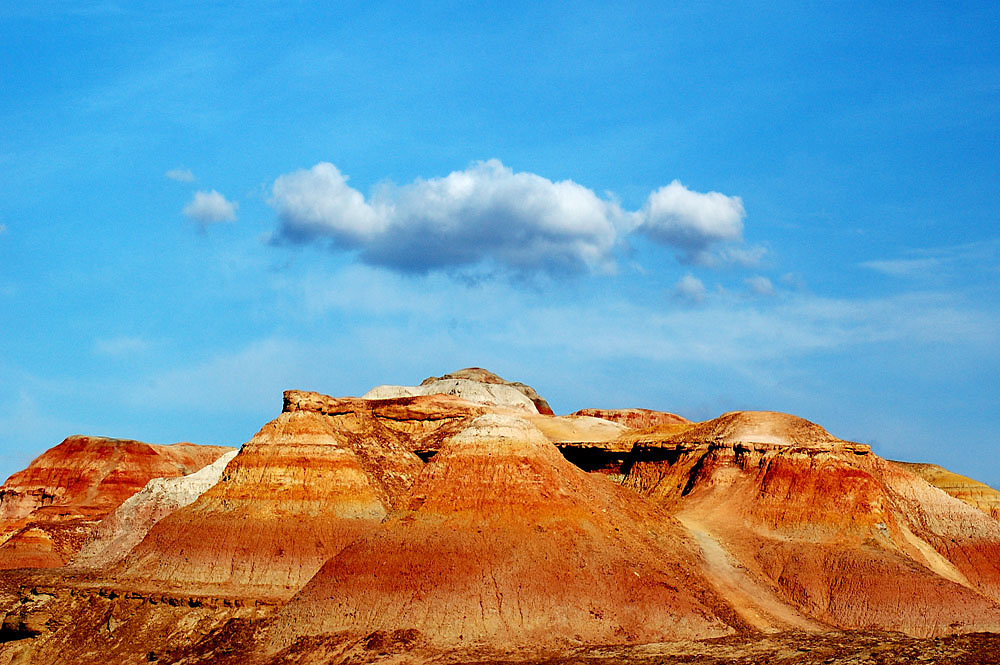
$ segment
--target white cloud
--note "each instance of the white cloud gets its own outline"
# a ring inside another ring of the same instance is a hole
[[[744,282],[750,291],[752,293],[759,296],[772,296],[775,292],[774,286],[771,280],[763,276],[752,276],[744,280]]]
[[[612,271],[616,265],[614,251],[627,234],[639,228],[654,241],[669,244],[690,255],[717,244],[740,239],[744,210],[739,199],[714,192],[703,194],[692,192],[676,181],[652,194],[643,210],[626,211],[610,196],[602,198],[586,187],[569,180],[555,182],[530,172],[515,172],[496,159],[480,162],[442,178],[420,179],[401,187],[382,185],[367,200],[332,163],[324,163],[280,176],[274,181],[270,203],[280,216],[280,236],[298,242],[327,239],[337,248],[358,251],[361,261],[409,273],[488,264],[521,272]]]
[[[166,172],[165,176],[170,179],[180,182],[192,182],[195,180],[195,176],[190,169],[176,168],[178,169],[172,169]]]
[[[706,288],[703,282],[692,274],[688,273],[681,278],[675,285],[674,290],[674,296],[678,299],[692,303],[699,303],[703,301],[706,295]]]
[[[230,202],[221,194],[215,190],[196,192],[192,200],[183,210],[184,215],[204,225],[215,223],[232,221],[236,219],[237,202]]]
[[[689,190],[678,181],[674,181],[650,194],[644,209],[644,218],[638,230],[657,242],[677,247],[693,255],[703,251],[714,243],[740,240],[742,234],[745,211],[740,197],[732,197],[716,192],[700,193]]]
[[[0,234],[2,234],[6,233],[7,229],[6,225],[2,224],[0,224]]]

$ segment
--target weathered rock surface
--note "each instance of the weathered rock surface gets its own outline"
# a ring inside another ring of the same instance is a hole
[[[226,463],[220,448],[200,465],[176,455],[168,465],[156,447],[64,441],[103,463],[68,464],[66,450],[16,475],[0,491],[0,507],[14,518],[0,557],[10,565],[49,566],[0,573],[0,664],[143,662],[226,665],[353,662],[789,662],[993,662],[996,637],[974,631],[1000,631],[1000,522],[990,517],[991,489],[931,465],[892,463],[801,418],[773,412],[735,412],[701,423],[643,409],[585,410],[561,418],[543,413],[537,393],[473,367],[374,399],[336,398],[304,391],[286,391],[283,411]],[[172,479],[141,479],[138,470],[172,466]],[[77,565],[59,568],[79,550]]]
[[[439,394],[452,395],[473,403],[504,409],[511,409],[519,412],[552,414],[551,408],[532,388],[523,384],[507,382],[491,372],[477,368],[470,368],[440,377],[430,377],[417,386],[402,386],[384,385],[375,387],[363,396],[364,399],[377,400]]]
[[[872,454],[867,446],[839,440],[818,426],[793,416],[764,412],[736,412],[659,437],[639,432],[625,484],[671,508],[697,539],[712,573],[708,576],[749,622],[763,629],[787,629],[792,622],[781,614],[780,605],[791,606],[812,620],[842,628],[861,629],[877,627],[922,636],[1000,629],[1000,530],[997,522]]]
[[[198,470],[216,459],[231,448],[190,444],[156,445],[137,441],[73,435],[35,459],[26,469],[12,475],[0,489],[0,529],[4,533],[0,553],[0,569],[61,566],[76,554],[95,523],[137,492],[152,478],[181,476]]]
[[[302,394],[286,397],[286,410],[253,437],[227,467],[219,482],[192,503],[158,522],[117,568],[116,577],[124,583],[184,593],[227,593],[244,597],[287,598],[307,582],[325,561],[349,543],[375,527],[399,502],[423,464],[398,433],[378,421],[364,400],[328,401],[328,413],[298,408],[299,402],[311,402]]]
[[[224,454],[211,464],[194,473],[178,478],[157,478],[150,480],[144,488],[124,502],[96,525],[82,548],[70,564],[85,567],[106,567],[121,560],[144,538],[153,525],[180,508],[190,504],[219,481],[226,466],[236,455],[238,451],[234,450]]]
[[[519,645],[564,645],[578,641],[608,643],[719,636],[734,631],[713,612],[718,600],[705,592],[705,585],[677,524],[635,496],[600,477],[586,473],[568,463],[538,429],[521,418],[487,413],[449,441],[422,471],[401,511],[333,557],[282,611],[270,633],[275,645],[324,633],[416,630],[427,643],[441,647],[477,644],[501,648]]]
[[[555,415],[546,400],[537,393],[534,388],[523,383],[507,381],[490,371],[480,368],[466,368],[438,377],[429,377],[423,381],[421,385],[433,384],[441,380],[456,379],[466,379],[493,385],[501,384],[513,387],[530,399],[540,414],[545,415]]]
[[[981,510],[995,519],[1000,520],[1000,492],[988,485],[950,471],[938,465],[933,464],[892,461],[892,463],[914,474],[953,497]]]
[[[680,425],[692,423],[688,419],[673,413],[636,408],[614,409],[587,408],[576,411],[571,415],[578,416],[586,416],[599,418],[620,424],[629,429],[644,429],[660,425],[668,425],[675,424]]]

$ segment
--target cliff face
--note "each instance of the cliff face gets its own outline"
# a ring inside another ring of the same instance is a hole
[[[477,644],[485,647],[566,645],[574,640],[604,643],[719,636],[734,630],[712,613],[714,597],[705,594],[688,544],[675,521],[600,476],[584,473],[566,461],[540,431],[521,418],[491,414],[480,417],[446,443],[420,473],[401,511],[333,557],[282,611],[268,638],[272,645],[285,646],[300,638],[329,633],[416,630],[427,643],[443,648]]]
[[[11,476],[0,490],[0,528],[3,534],[0,549],[0,569],[27,567],[57,567],[63,565],[78,552],[96,522],[142,488],[152,478],[181,476],[198,470],[216,459],[231,448],[190,444],[156,445],[137,441],[73,435],[35,459],[28,468]]]
[[[633,450],[625,485],[675,511],[677,517],[699,540],[705,560],[716,563],[715,580],[727,580],[745,605],[743,614],[764,616],[751,590],[760,586],[813,620],[843,628],[881,628],[922,636],[1000,628],[1000,529],[988,517],[870,453],[868,447],[839,440],[812,423],[782,414],[737,412],[660,438],[647,433]],[[761,626],[780,625],[780,621],[765,617]]]

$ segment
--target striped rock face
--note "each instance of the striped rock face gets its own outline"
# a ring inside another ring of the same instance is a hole
[[[523,418],[488,413],[446,443],[420,474],[402,511],[331,559],[284,609],[270,632],[271,649],[292,644],[299,638],[338,632],[417,631],[426,642],[441,648],[477,645],[486,648],[563,645],[579,640],[598,644],[721,636],[734,630],[714,614],[714,603],[678,524],[637,496],[600,477],[573,467],[541,432]]]
[[[28,468],[11,476],[0,490],[0,568],[61,566],[76,554],[94,524],[144,487],[151,479],[177,477],[194,472],[211,463],[231,448],[190,444],[156,445],[137,441],[73,435],[35,459]]]
[[[384,426],[362,405],[330,416],[313,410],[288,410],[262,428],[230,463],[218,483],[192,503],[161,520],[121,564],[115,575],[122,583],[192,593],[223,593],[252,598],[287,598],[304,585],[327,559],[364,533],[373,529],[398,502],[423,464],[397,434]]]
[[[729,414],[659,438],[646,433],[633,450],[626,485],[670,508],[698,540],[717,587],[756,627],[770,631],[796,627],[803,619],[841,628],[894,630],[917,636],[1000,629],[1000,523],[875,455],[866,446],[836,439],[813,423],[783,414],[754,412]],[[795,609],[794,617],[781,608]]]

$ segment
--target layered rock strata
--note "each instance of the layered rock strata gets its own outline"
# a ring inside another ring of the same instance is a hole
[[[494,374],[478,368],[471,368],[441,377],[430,377],[417,386],[380,385],[364,394],[363,399],[378,400],[439,394],[455,396],[467,401],[489,407],[513,410],[525,414],[553,413],[546,402],[537,395],[534,390],[524,384],[507,382]]]
[[[521,382],[510,382],[487,370],[480,368],[467,368],[438,377],[428,377],[420,385],[434,384],[438,381],[452,379],[465,379],[492,385],[503,384],[514,388],[526,396],[535,406],[538,412],[543,415],[554,415],[553,411],[546,400],[537,393],[534,388]]]
[[[867,446],[839,440],[813,423],[792,416],[767,412],[736,412],[665,435],[638,433],[624,484],[670,508],[698,540],[716,586],[750,622],[765,630],[789,627],[772,600],[795,608],[810,619],[841,628],[895,630],[918,636],[1000,629],[1000,532],[997,522],[872,454]]]
[[[472,645],[488,647],[566,645],[574,642],[611,643],[720,636],[734,631],[713,612],[721,603],[709,593],[677,524],[636,496],[598,476],[586,473],[567,462],[535,426],[510,415],[486,414],[448,442],[421,472],[400,512],[332,557],[282,611],[269,635],[274,645],[325,633],[415,630],[430,644],[442,648]]]
[[[398,505],[423,463],[410,449],[409,443],[375,417],[364,400],[328,400],[302,394],[286,396],[286,411],[259,431],[228,465],[219,482],[192,503],[158,522],[117,568],[116,577],[127,584],[195,593],[226,593],[247,597],[286,599],[307,582],[327,559],[373,528]],[[318,401],[311,410],[300,408]]]
[[[692,421],[673,413],[636,408],[611,409],[587,408],[576,411],[571,415],[578,416],[586,416],[599,418],[617,423],[629,429],[645,429],[660,425],[686,425]]]
[[[965,503],[981,510],[995,519],[1000,521],[1000,492],[986,484],[950,471],[940,466],[933,464],[892,461],[892,463],[920,477],[932,485]]]
[[[231,448],[190,444],[156,445],[137,441],[73,435],[35,459],[28,468],[11,476],[0,490],[0,539],[0,569],[62,566],[74,556],[89,536],[94,525],[154,478],[180,476],[196,471],[215,460]]]
[[[108,566],[121,560],[141,541],[155,524],[178,509],[190,504],[218,482],[227,465],[236,455],[238,451],[233,450],[221,456],[218,460],[196,472],[179,478],[157,478],[149,481],[144,488],[124,502],[96,525],[81,550],[71,563],[75,566],[99,568]]]

